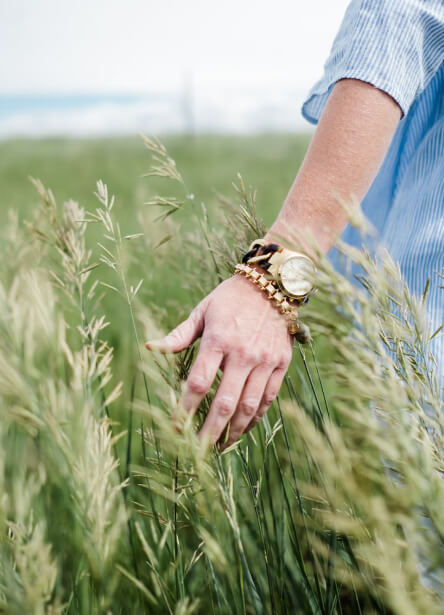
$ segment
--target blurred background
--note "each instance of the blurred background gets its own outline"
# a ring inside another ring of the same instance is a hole
[[[0,50],[2,61],[0,88],[0,137],[61,135],[86,136],[147,133],[237,133],[280,132],[308,130],[298,111],[307,91],[319,76],[346,5],[347,0],[277,0],[273,3],[249,0],[217,2],[201,0],[155,2],[151,0],[102,0],[69,2],[65,0],[0,0]]]

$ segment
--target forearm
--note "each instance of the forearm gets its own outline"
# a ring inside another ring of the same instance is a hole
[[[302,249],[308,249],[309,237],[313,237],[321,250],[326,254],[347,224],[347,214],[341,202],[351,205],[356,199],[360,202],[367,192],[381,165],[401,116],[401,111],[397,103],[388,95],[369,84],[357,80],[345,79],[336,84],[320,120],[304,161],[279,215],[267,235],[269,239],[281,237],[299,241]]]

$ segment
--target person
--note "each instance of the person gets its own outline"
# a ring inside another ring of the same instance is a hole
[[[349,202],[355,196],[394,259],[400,263],[401,270],[413,293],[422,295],[426,282],[430,278],[427,308],[432,327],[439,328],[444,312],[444,293],[439,275],[444,268],[444,0],[353,0],[349,5],[326,64],[323,77],[312,89],[302,109],[305,119],[318,124],[302,165],[277,218],[262,242],[268,245],[278,236],[290,240],[293,231],[311,234],[323,252],[328,253],[347,224],[347,215],[337,201]],[[185,385],[182,402],[187,411],[194,412],[210,388],[220,368],[223,374],[200,434],[214,443],[220,439],[229,421],[229,445],[259,422],[278,393],[291,359],[293,342],[285,319],[267,295],[244,275],[235,275],[222,283],[198,304],[187,319],[161,340],[147,342],[147,348],[167,353],[181,352],[201,336],[200,348]],[[442,382],[443,337],[437,336],[433,342]],[[344,238],[355,246],[361,240],[347,227]]]

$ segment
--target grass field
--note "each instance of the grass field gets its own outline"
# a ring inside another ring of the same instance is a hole
[[[196,429],[211,405],[215,387],[204,397],[195,418],[185,417],[180,402],[182,386],[192,364],[194,350],[166,356],[145,351],[143,341],[176,324],[222,277],[230,275],[243,250],[264,228],[253,207],[249,184],[257,189],[257,211],[270,225],[287,193],[308,144],[308,136],[167,138],[166,142],[184,182],[162,147],[151,144],[171,179],[143,175],[154,163],[140,140],[63,141],[13,141],[0,143],[0,414],[0,612],[10,615],[200,615],[422,615],[441,615],[442,596],[424,583],[424,570],[438,580],[444,578],[444,508],[442,404],[428,349],[429,336],[422,300],[413,298],[388,255],[376,264],[370,255],[342,246],[344,257],[357,260],[366,274],[367,292],[334,270],[326,258],[318,260],[317,292],[302,315],[313,331],[313,344],[294,344],[293,361],[278,398],[256,428],[222,453],[216,446],[206,451],[196,437]],[[184,200],[172,216],[156,221],[162,208],[143,205],[158,194]],[[248,189],[230,187],[240,171]],[[183,421],[181,430],[170,418],[173,411]],[[39,183],[31,184],[26,177],[39,178],[55,197]]]
[[[22,216],[30,211],[38,200],[34,189],[27,180],[28,175],[41,179],[43,183],[51,188],[59,201],[75,198],[86,210],[95,207],[94,191],[97,179],[102,179],[116,196],[118,204],[117,215],[125,230],[135,223],[133,214],[152,193],[154,184],[141,177],[149,167],[150,157],[140,138],[127,139],[81,140],[17,140],[0,142],[0,192],[2,199],[0,215],[3,222],[7,208],[15,208]],[[258,192],[258,211],[269,225],[281,206],[305,153],[309,140],[308,136],[267,135],[250,137],[203,136],[199,137],[174,137],[165,139],[165,143],[198,202],[203,201],[210,207],[217,205],[214,190],[228,194],[238,171]],[[181,220],[186,225],[186,216]]]
[[[21,140],[0,142],[0,191],[2,202],[0,209],[0,222],[5,223],[8,210],[15,210],[22,219],[29,216],[39,202],[39,198],[28,177],[38,178],[53,192],[58,203],[74,198],[88,212],[96,207],[95,189],[97,180],[102,179],[116,197],[115,213],[124,234],[139,232],[137,213],[144,210],[144,203],[157,193],[161,182],[143,177],[150,165],[150,155],[139,138],[129,139],[77,140]],[[279,210],[301,162],[309,141],[309,136],[269,136],[251,137],[174,137],[164,141],[181,171],[188,188],[195,196],[193,206],[198,209],[203,201],[212,216],[218,209],[217,192],[231,198],[235,195],[231,185],[237,178],[237,173],[241,173],[245,181],[257,189],[257,210],[267,225],[271,224]],[[178,298],[178,286],[174,274],[164,275],[161,263],[156,263],[157,274],[147,261],[151,276],[151,285],[161,302]],[[175,221],[183,231],[190,230],[195,222],[188,207],[175,215]],[[153,237],[162,232],[162,225],[152,224]]]
[[[8,210],[15,210],[22,221],[31,216],[38,206],[40,199],[28,176],[40,179],[44,185],[52,190],[59,205],[71,198],[87,211],[93,211],[98,204],[94,194],[99,178],[107,184],[110,192],[116,196],[114,214],[124,234],[141,232],[140,215],[148,218],[146,253],[139,255],[144,265],[133,270],[134,279],[144,278],[145,282],[139,294],[162,307],[167,306],[162,318],[165,327],[173,327],[184,314],[181,305],[191,303],[181,282],[180,263],[163,263],[162,254],[154,260],[151,248],[168,229],[161,223],[151,222],[158,213],[144,206],[145,202],[162,190],[162,181],[144,177],[150,165],[151,157],[140,138],[131,138],[92,140],[16,140],[0,142],[0,223],[5,224]],[[228,136],[172,137],[165,139],[165,144],[181,172],[188,188],[194,195],[194,201],[174,216],[174,234],[192,230],[196,222],[190,207],[200,210],[202,201],[207,206],[213,225],[217,223],[216,217],[219,206],[217,192],[231,198],[236,197],[232,182],[237,180],[237,173],[241,173],[245,181],[257,190],[257,210],[267,225],[271,224],[278,212],[300,165],[309,142],[309,135],[265,135],[252,137]],[[133,348],[128,347],[131,337],[120,334],[130,327],[127,310],[112,297],[104,296],[104,309],[111,323],[107,334],[115,349],[120,372],[124,374],[132,362]],[[89,231],[92,244],[95,234]]]

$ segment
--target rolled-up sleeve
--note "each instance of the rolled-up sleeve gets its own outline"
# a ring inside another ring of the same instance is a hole
[[[303,116],[312,123],[317,123],[330,94],[336,82],[341,79],[352,78],[367,82],[384,91],[394,98],[405,116],[415,100],[427,86],[444,60],[444,0],[353,0],[349,6],[326,63],[322,79],[315,84],[302,108]]]

